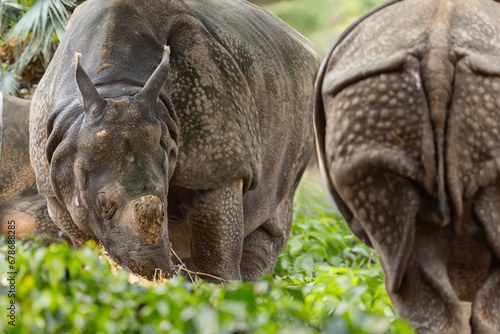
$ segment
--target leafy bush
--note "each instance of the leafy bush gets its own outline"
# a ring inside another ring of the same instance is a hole
[[[199,281],[190,284],[182,277],[176,277],[163,284],[154,284],[148,287],[129,283],[129,273],[125,270],[112,271],[109,263],[100,255],[101,251],[91,243],[80,249],[71,249],[65,244],[53,244],[45,249],[36,241],[16,244],[16,326],[9,326],[4,316],[0,323],[0,332],[15,333],[276,333],[413,333],[411,327],[404,321],[395,317],[384,288],[383,277],[377,257],[371,250],[352,237],[345,223],[332,209],[332,202],[316,179],[310,178],[301,187],[296,197],[295,220],[289,243],[279,260],[273,277],[267,277],[254,284],[234,282],[221,286]],[[3,311],[11,300],[7,294],[9,287],[7,261],[0,261],[0,306]],[[0,253],[7,254],[7,238],[0,243]]]

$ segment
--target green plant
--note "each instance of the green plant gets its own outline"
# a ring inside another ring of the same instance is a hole
[[[15,1],[9,0],[0,0],[1,5],[0,8],[0,15],[1,19],[0,32],[4,32],[8,26],[11,26],[17,22],[19,18],[26,9],[23,5],[20,4]]]
[[[274,274],[255,283],[231,282],[224,285],[216,285],[200,281],[189,283],[182,277],[176,277],[163,284],[157,284],[147,287],[128,283],[129,273],[125,270],[112,271],[108,262],[102,257],[100,249],[91,244],[81,249],[71,249],[65,244],[53,244],[45,249],[36,240],[16,245],[16,326],[9,326],[4,318],[0,322],[0,332],[7,333],[251,333],[415,333],[408,324],[395,316],[384,288],[383,277],[376,255],[352,236],[340,216],[336,215],[330,197],[314,175],[303,182],[296,197],[294,225],[289,243],[279,260]],[[7,277],[8,263],[0,260],[0,308],[5,309],[9,302]],[[0,240],[0,254],[7,254],[7,238]]]
[[[386,1],[387,0],[289,0],[287,1],[262,1],[261,5],[274,13],[313,42],[317,46],[319,54],[324,56],[328,51],[340,33],[351,23],[357,18],[372,9]]]
[[[19,88],[19,82],[18,84],[19,77],[12,69],[8,69],[3,63],[1,68],[0,66],[0,92],[4,92],[11,95],[15,95],[17,92]]]

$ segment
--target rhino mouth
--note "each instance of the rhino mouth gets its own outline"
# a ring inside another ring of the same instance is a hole
[[[245,250],[242,254],[240,266],[242,271],[262,271],[266,269],[267,265],[267,264],[259,255],[254,252]]]
[[[170,247],[169,242],[161,242],[158,246],[153,248],[148,245],[144,246],[140,246],[133,250],[126,250],[124,247],[123,251],[109,251],[105,244],[104,246],[108,251],[109,256],[119,265],[129,270],[134,274],[145,278],[149,280],[156,280],[169,277],[174,273],[174,267],[170,258]]]
[[[127,269],[134,273],[134,274],[147,279],[151,281],[155,281],[170,277],[171,275],[170,273],[166,273],[166,272],[159,268],[156,268],[153,272],[144,265],[138,262],[135,262],[135,265],[132,267],[129,266]]]

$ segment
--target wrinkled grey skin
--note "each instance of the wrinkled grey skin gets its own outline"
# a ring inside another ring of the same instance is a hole
[[[27,233],[35,235],[42,235],[52,237],[58,237],[59,229],[51,220],[48,214],[45,197],[39,194],[36,187],[35,174],[31,166],[29,156],[29,145],[28,124],[30,105],[30,101],[14,97],[0,92],[0,105],[2,109],[0,113],[1,137],[0,174],[0,234],[14,236],[18,238]]]
[[[315,120],[322,161],[329,178],[331,193],[354,233],[378,251],[386,277],[386,287],[397,313],[409,319],[419,333],[500,333],[500,162],[499,158],[500,140],[500,3],[492,0],[444,1],[428,0],[390,2],[357,21],[343,35],[325,62],[319,76]],[[459,300],[472,302],[471,324],[463,316]]]
[[[84,3],[73,16],[64,38],[34,95],[30,123],[30,152],[40,192],[47,197],[51,217],[61,229],[68,231],[75,244],[91,238],[101,242],[114,260],[139,274],[152,278],[157,268],[168,274],[173,272],[177,257],[171,254],[171,245],[179,258],[196,271],[229,280],[255,280],[272,271],[278,256],[286,244],[291,227],[293,194],[313,149],[312,101],[313,85],[319,62],[309,42],[273,15],[245,1],[224,0],[206,1],[157,0],[140,2],[130,0],[104,1],[100,0]]]

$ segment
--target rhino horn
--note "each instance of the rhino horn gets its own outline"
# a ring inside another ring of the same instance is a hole
[[[106,105],[106,100],[100,96],[92,82],[82,67],[80,63],[80,54],[76,52],[76,76],[77,86],[80,93],[83,105],[85,112],[89,115],[94,119],[98,118],[98,116],[102,114]]]
[[[149,110],[153,109],[159,94],[162,88],[166,82],[168,77],[169,67],[169,61],[170,49],[168,46],[164,46],[164,49],[162,59],[160,63],[146,83],[145,85],[136,97],[139,102]]]
[[[160,238],[163,232],[164,212],[164,207],[162,201],[157,196],[149,195],[147,196],[143,196],[133,202],[133,213],[134,219],[141,231],[148,235],[150,243],[156,243]]]

